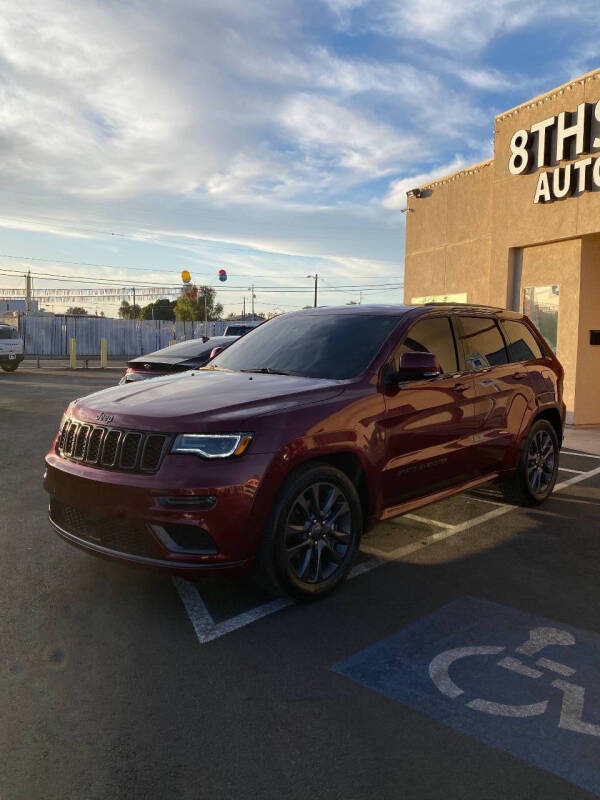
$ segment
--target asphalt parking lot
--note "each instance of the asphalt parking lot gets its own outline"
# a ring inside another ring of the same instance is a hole
[[[351,579],[341,591],[318,604],[298,605],[266,597],[246,583],[193,583],[103,561],[70,547],[49,530],[42,486],[43,459],[68,401],[118,381],[118,371],[24,369],[0,377],[2,592],[1,618],[4,668],[1,683],[0,800],[134,798],[433,798],[584,798],[600,794],[600,457],[563,449],[557,491],[545,505],[534,510],[508,507],[492,484],[382,524],[366,538]]]

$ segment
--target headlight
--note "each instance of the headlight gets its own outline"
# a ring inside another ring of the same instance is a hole
[[[177,436],[172,448],[172,453],[193,454],[208,458],[224,458],[243,455],[253,438],[253,434],[247,433],[235,433],[231,434],[181,434]]]

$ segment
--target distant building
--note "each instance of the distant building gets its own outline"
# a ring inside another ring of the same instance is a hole
[[[25,298],[4,298],[0,296],[0,312],[12,312],[10,311],[22,312],[26,312],[26,302]],[[32,299],[31,304],[31,311],[36,312],[39,310],[38,305],[39,307],[38,301]]]

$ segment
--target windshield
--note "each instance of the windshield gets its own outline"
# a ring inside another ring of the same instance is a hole
[[[19,334],[17,329],[9,326],[0,326],[0,339],[19,339]]]
[[[273,319],[250,332],[213,360],[210,365],[237,371],[250,370],[297,375],[314,378],[347,379],[359,375],[368,365],[385,339],[398,323],[403,315],[349,314],[320,314],[284,315]]]

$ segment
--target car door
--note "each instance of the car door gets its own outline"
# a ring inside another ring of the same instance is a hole
[[[483,472],[495,472],[501,468],[506,457],[508,448],[515,442],[524,420],[528,405],[532,401],[533,393],[529,383],[527,370],[510,362],[507,344],[497,318],[491,315],[476,315],[459,314],[456,319],[459,358],[464,369],[469,371],[473,377],[476,397],[475,402],[475,421],[476,425],[474,455],[479,468]]]
[[[472,375],[460,372],[456,344],[450,316],[446,314],[421,318],[409,330],[405,338],[396,350],[387,369],[396,370],[401,352],[433,352],[440,364],[443,373],[438,377],[404,382],[395,387],[385,389],[385,413],[382,423],[385,440],[385,463],[382,473],[382,491],[384,503],[391,513],[394,507],[412,498],[429,494],[472,477],[473,471],[468,452],[473,443],[474,427],[474,403],[475,395]]]
[[[523,380],[525,376],[537,400],[540,405],[557,402],[558,398],[557,378],[552,366],[542,351],[541,347],[533,333],[523,320],[503,319],[500,323],[508,345],[509,359],[514,368],[513,376]]]

